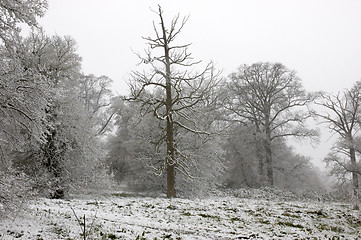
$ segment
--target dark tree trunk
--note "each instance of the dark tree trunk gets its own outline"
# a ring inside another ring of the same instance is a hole
[[[258,163],[258,173],[259,177],[258,182],[261,186],[263,186],[265,182],[265,164],[264,155],[265,157],[264,150],[264,141],[259,137],[261,133],[260,124],[257,120],[256,122],[256,130],[255,137],[256,155]]]
[[[170,198],[176,197],[175,188],[175,158],[174,154],[173,135],[173,125],[172,121],[171,116],[168,116],[167,119],[167,162],[166,160],[167,166],[167,197]]]
[[[349,150],[350,150],[350,157],[352,169],[352,175],[353,191],[354,209],[359,209],[359,207],[357,203],[359,198],[359,189],[358,178],[357,167],[355,150],[352,146]]]
[[[262,154],[263,149],[262,148],[261,143],[257,141],[256,144],[256,154],[258,162],[258,173],[260,178],[259,183],[262,185],[264,181],[264,154]]]
[[[175,188],[175,163],[176,165],[174,150],[174,135],[173,130],[172,107],[172,90],[170,58],[169,53],[169,49],[167,35],[164,24],[163,19],[161,13],[160,15],[162,28],[164,45],[163,46],[165,55],[166,81],[166,109],[167,127],[166,131],[167,153],[166,161],[167,167],[167,197],[170,198],[176,197]]]
[[[273,164],[271,143],[272,139],[271,140],[271,135],[270,116],[270,107],[266,108],[265,121],[265,135],[266,133],[265,140],[265,162],[267,165],[267,177],[269,186],[273,187],[274,186],[273,171]]]
[[[272,151],[271,146],[271,142],[268,138],[265,142],[265,148],[266,156],[265,161],[267,165],[267,175],[268,183],[270,186],[274,186],[273,171]]]

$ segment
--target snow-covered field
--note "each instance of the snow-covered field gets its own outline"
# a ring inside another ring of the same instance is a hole
[[[88,239],[361,239],[361,217],[359,211],[351,210],[350,205],[341,203],[310,201],[293,201],[269,200],[229,197],[223,197],[188,200],[178,198],[174,199],[124,196],[120,194],[114,194],[107,197],[85,197],[68,200],[61,200],[39,199],[31,202],[30,210],[8,220],[1,220],[0,229],[0,239],[30,239],[34,240],[77,239],[82,239],[83,226],[79,226],[75,213],[82,223],[85,217],[85,227]]]

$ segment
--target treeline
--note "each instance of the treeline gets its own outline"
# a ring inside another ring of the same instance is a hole
[[[295,72],[280,63],[261,62],[250,65],[243,65],[226,78],[211,63],[205,64],[194,60],[189,50],[189,44],[179,44],[178,38],[188,19],[177,16],[167,25],[160,6],[157,12],[157,22],[154,26],[154,36],[144,38],[148,47],[144,55],[138,54],[144,68],[131,74],[129,81],[130,92],[128,96],[111,96],[111,79],[105,76],[84,75],[81,69],[81,57],[77,54],[75,41],[69,36],[47,36],[36,23],[36,17],[42,16],[47,8],[45,0],[32,0],[25,2],[4,3],[0,7],[1,14],[0,33],[1,41],[0,96],[0,210],[13,208],[33,194],[56,198],[60,198],[69,193],[87,189],[104,189],[110,187],[112,179],[126,183],[131,190],[166,193],[167,197],[184,196],[205,196],[226,188],[257,188],[266,186],[295,191],[324,192],[325,186],[319,172],[310,162],[309,158],[295,153],[286,140],[292,138],[317,141],[319,132],[307,125],[313,118],[326,124],[340,138],[326,160],[339,182],[338,188],[343,194],[352,189],[352,199],[359,199],[359,176],[361,172],[359,157],[361,146],[358,132],[361,125],[360,108],[360,94],[361,86],[358,81],[353,88],[336,94],[306,92]],[[21,37],[18,25],[21,21],[32,27],[29,37]]]
[[[190,43],[181,44],[178,38],[187,21],[187,17],[182,19],[178,15],[168,24],[164,21],[162,9],[159,5],[153,36],[144,38],[148,47],[143,55],[137,54],[144,68],[133,72],[128,82],[131,92],[129,96],[115,99],[113,103],[115,107],[117,132],[109,141],[108,164],[117,181],[126,181],[129,187],[143,191],[148,190],[166,192],[167,197],[201,195],[208,194],[218,188],[242,188],[275,187],[296,192],[313,192],[324,193],[326,186],[333,186],[333,190],[341,196],[352,198],[356,208],[359,197],[359,176],[361,172],[361,165],[358,159],[360,146],[358,134],[361,125],[360,106],[361,82],[356,82],[354,86],[336,94],[321,92],[308,93],[303,87],[301,80],[294,70],[290,70],[280,63],[261,62],[249,65],[241,65],[235,72],[225,77],[210,63],[204,64],[194,59],[189,50]],[[318,144],[319,132],[316,128],[316,123],[326,125],[339,139],[325,160],[334,178],[325,178],[318,169],[311,164],[309,158],[295,153],[288,143],[288,139],[311,141]]]
[[[76,42],[70,36],[47,36],[36,22],[36,17],[43,15],[46,8],[46,1],[38,0],[31,1],[3,1],[0,6],[1,16],[0,34],[1,38],[0,55],[1,60],[0,77],[0,188],[0,210],[17,208],[19,204],[33,195],[40,195],[48,197],[59,198],[63,197],[65,193],[87,188],[101,187],[107,183],[108,176],[103,161],[105,153],[104,143],[101,141],[109,116],[106,108],[109,104],[111,79],[104,76],[84,75],[81,69],[81,58],[76,51]],[[16,24],[24,22],[31,27],[31,33],[26,37],[20,36],[20,29]]]

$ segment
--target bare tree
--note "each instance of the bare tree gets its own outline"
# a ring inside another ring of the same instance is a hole
[[[335,164],[343,175],[351,173],[352,177],[353,193],[354,199],[359,199],[359,184],[358,175],[361,174],[360,170],[358,167],[356,158],[357,144],[356,146],[357,135],[360,129],[361,111],[361,82],[359,82],[350,90],[345,90],[344,92],[340,92],[336,95],[321,93],[322,101],[317,101],[316,104],[322,106],[327,112],[315,112],[314,114],[321,119],[323,123],[327,124],[329,129],[339,136],[339,141],[333,146],[332,151],[326,158],[325,160],[332,164]],[[346,156],[348,160],[344,161],[344,159],[340,158],[340,154]],[[356,202],[354,208],[358,208]]]
[[[97,113],[101,109],[110,106],[110,102],[109,97],[111,94],[110,86],[112,82],[110,78],[106,76],[97,77],[92,74],[83,76],[80,80],[80,85],[81,97],[84,102],[85,107],[87,111],[93,114]]]
[[[226,87],[227,95],[223,102],[224,106],[228,111],[229,120],[234,121],[246,126],[252,126],[254,130],[254,134],[257,139],[257,152],[264,151],[265,154],[258,154],[260,175],[264,175],[264,164],[266,167],[267,177],[269,185],[273,186],[273,176],[272,141],[289,136],[300,138],[307,137],[315,137],[317,132],[306,127],[305,120],[310,117],[307,107],[314,99],[312,95],[306,93],[301,84],[301,80],[297,77],[294,71],[289,70],[281,64],[277,63],[273,64],[269,63],[257,63],[249,66],[244,65],[239,68],[237,72],[231,74],[229,83]]]
[[[95,77],[93,74],[81,76],[79,82],[79,86],[80,97],[84,105],[86,111],[90,120],[92,120],[97,128],[98,135],[104,134],[108,130],[110,129],[111,121],[116,112],[112,108],[110,110],[112,93],[110,89],[112,81],[113,80],[106,76]]]
[[[175,40],[180,34],[188,19],[186,16],[181,21],[178,14],[172,21],[169,28],[167,28],[163,17],[163,12],[160,5],[156,13],[159,18],[159,25],[153,22],[153,26],[155,37],[145,37],[149,48],[145,52],[145,56],[137,54],[142,63],[150,67],[142,72],[137,71],[133,73],[132,79],[129,83],[131,94],[130,100],[134,100],[142,103],[142,108],[144,113],[151,113],[158,119],[166,122],[165,136],[158,142],[160,143],[165,139],[167,149],[165,161],[165,166],[167,174],[167,197],[176,197],[175,186],[175,170],[179,163],[175,155],[178,150],[174,145],[175,128],[178,127],[199,134],[206,133],[199,129],[197,122],[192,119],[192,113],[198,105],[204,102],[210,94],[212,94],[217,83],[217,78],[219,74],[215,74],[211,62],[206,66],[204,70],[199,73],[187,69],[200,63],[200,61],[193,61],[193,59],[188,51],[189,44],[175,44]]]

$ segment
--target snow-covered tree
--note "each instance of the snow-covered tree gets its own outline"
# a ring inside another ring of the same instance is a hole
[[[88,118],[92,120],[97,126],[99,135],[103,134],[112,128],[110,126],[110,123],[114,115],[114,111],[108,111],[111,104],[112,93],[110,89],[113,80],[106,76],[102,76],[98,77],[92,74],[84,75],[80,77],[79,95],[81,100],[88,115]]]
[[[19,25],[20,23],[24,23],[31,27],[36,27],[38,24],[36,18],[44,15],[48,5],[46,0],[34,0],[18,1],[0,0],[0,38],[3,44],[5,44],[9,47],[13,46],[14,42],[13,41],[14,37],[20,33],[21,29]]]
[[[261,176],[266,175],[268,184],[274,186],[274,153],[272,148],[273,142],[290,136],[298,138],[311,137],[315,137],[317,132],[306,127],[305,120],[311,116],[308,111],[307,106],[315,99],[312,95],[307,93],[303,88],[300,79],[296,76],[295,72],[288,69],[283,65],[279,63],[257,63],[250,65],[243,65],[235,72],[230,75],[228,83],[225,88],[222,105],[226,110],[227,120],[238,123],[244,126],[251,127],[256,140],[256,146],[257,152],[262,153],[258,157],[258,169]]]
[[[0,60],[1,64],[0,71],[0,161],[0,205],[5,206],[12,210],[19,205],[13,204],[27,197],[26,190],[29,190],[28,185],[29,180],[13,168],[10,160],[12,151],[16,151],[23,150],[25,145],[29,143],[34,144],[44,141],[44,129],[42,123],[45,117],[43,110],[46,106],[47,88],[43,77],[33,69],[25,68],[22,62],[16,51],[16,46],[19,38],[20,28],[19,24],[24,23],[31,27],[37,26],[37,17],[43,16],[47,6],[47,1],[41,0],[30,0],[26,1],[0,1]]]
[[[104,174],[101,159],[103,151],[99,133],[102,128],[103,115],[101,113],[104,102],[110,93],[109,87],[110,79],[106,77],[96,78],[106,80],[99,90],[94,87],[93,92],[98,97],[84,99],[83,90],[88,79],[81,72],[81,59],[76,52],[76,43],[71,37],[47,36],[41,31],[34,31],[25,40],[19,37],[11,52],[11,57],[17,61],[22,71],[27,71],[38,77],[40,82],[32,85],[23,79],[15,78],[18,82],[26,84],[25,90],[31,92],[31,96],[25,96],[22,100],[26,103],[36,104],[36,111],[33,115],[38,119],[37,126],[42,131],[38,135],[42,138],[35,138],[34,131],[19,132],[20,139],[24,139],[21,144],[17,143],[7,156],[16,167],[31,177],[37,190],[48,193],[54,197],[61,197],[65,191],[77,189],[96,185],[97,175],[95,171],[99,170],[98,175]],[[17,121],[22,118],[14,117]],[[42,104],[38,104],[41,99]],[[18,87],[17,91],[22,90]],[[106,177],[102,176],[99,180]]]

